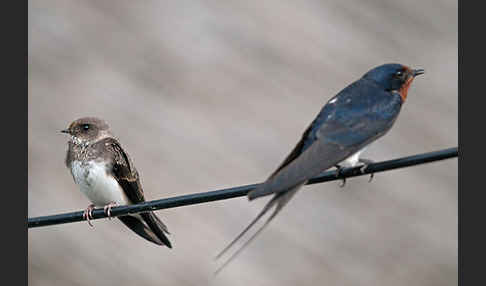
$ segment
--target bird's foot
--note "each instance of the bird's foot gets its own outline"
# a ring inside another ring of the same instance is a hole
[[[374,163],[374,161],[368,159],[364,159],[360,158],[359,161],[361,163],[363,163],[363,165],[360,169],[361,173],[363,173],[364,174],[369,165]],[[370,177],[368,182],[370,182],[372,181],[374,177],[374,173],[372,173],[371,172]]]
[[[92,227],[93,227],[93,225],[90,220],[93,219],[92,211],[94,210],[95,206],[94,204],[91,204],[84,210],[83,215],[83,219],[87,220],[88,224]]]
[[[336,177],[339,177],[342,173],[343,167],[342,167],[339,165],[335,165],[335,166],[337,169],[336,173]],[[341,187],[341,188],[345,186],[346,182],[346,178],[344,177],[341,182],[339,186]]]
[[[108,216],[109,220],[111,220],[111,208],[114,207],[119,206],[119,204],[115,202],[110,202],[110,203],[104,206],[104,211],[107,216]]]

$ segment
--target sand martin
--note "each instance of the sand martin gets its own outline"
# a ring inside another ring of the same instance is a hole
[[[129,205],[144,202],[144,195],[138,172],[127,153],[121,146],[117,139],[112,135],[106,122],[100,119],[92,117],[86,117],[73,121],[67,129],[60,131],[70,135],[65,163],[72,175],[75,183],[79,185],[81,191],[93,203],[84,211],[84,215],[91,227],[92,210],[96,207],[104,207],[105,213],[110,216],[111,207],[119,205]],[[138,214],[117,216],[126,226],[142,237],[158,245],[164,245],[172,249],[171,244],[165,234],[169,234],[167,227],[152,211]]]

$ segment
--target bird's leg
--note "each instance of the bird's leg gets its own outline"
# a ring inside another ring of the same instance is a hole
[[[93,226],[93,225],[90,220],[94,218],[93,217],[92,212],[95,207],[95,205],[93,204],[91,204],[84,210],[83,215],[83,219],[86,219],[88,223],[92,228]]]
[[[363,165],[360,169],[361,172],[364,173],[368,166],[369,165],[374,163],[374,161],[367,159],[359,158],[359,162],[362,163],[363,163]],[[374,176],[374,173],[371,173],[370,175],[369,182],[371,182]]]
[[[336,164],[335,167],[337,168],[336,177],[339,177],[342,173],[342,171],[343,167],[338,164]],[[346,177],[342,178],[342,181],[340,185],[341,188],[345,186],[346,182],[346,178],[344,178]]]
[[[110,202],[110,203],[104,206],[104,211],[107,216],[108,216],[109,220],[111,220],[111,208],[114,207],[119,206],[119,204],[115,202]]]

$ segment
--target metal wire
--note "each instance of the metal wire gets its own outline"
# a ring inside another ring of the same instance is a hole
[[[123,215],[178,207],[209,202],[234,198],[244,196],[250,191],[260,184],[252,184],[236,187],[213,191],[179,196],[170,198],[155,200],[133,205],[115,207],[111,209],[111,217]],[[342,169],[339,175],[336,171],[327,171],[309,180],[307,185],[319,183],[380,172],[422,164],[451,158],[458,157],[458,147],[452,147],[447,149],[384,161],[371,164],[362,172],[360,166]],[[82,211],[30,218],[28,218],[28,228],[83,221],[83,211]],[[107,218],[103,208],[99,208],[92,211],[93,219]]]

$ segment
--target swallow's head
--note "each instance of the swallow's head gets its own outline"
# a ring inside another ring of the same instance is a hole
[[[403,102],[404,102],[407,96],[408,89],[415,76],[425,73],[423,69],[412,69],[404,65],[393,63],[389,64],[385,64],[374,68],[367,72],[363,77],[376,83],[385,90],[399,93],[401,97]]]
[[[66,133],[71,135],[71,142],[78,144],[89,144],[90,142],[94,142],[111,134],[110,133],[108,124],[103,120],[98,118],[92,117],[86,117],[75,120],[71,123],[67,129],[61,130],[62,133]]]

